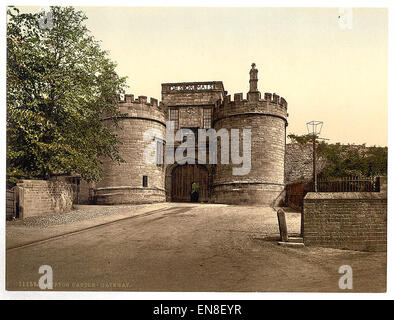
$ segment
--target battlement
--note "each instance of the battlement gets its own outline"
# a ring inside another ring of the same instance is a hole
[[[258,98],[260,99],[255,99],[254,96],[251,100],[250,97],[251,93],[247,94],[247,98],[245,100],[243,97],[243,93],[235,93],[233,99],[231,99],[231,95],[226,95],[223,100],[219,100],[216,102],[215,107],[228,106],[234,104],[245,102],[268,102],[272,104],[276,104],[285,107],[283,108],[287,108],[287,102],[285,98],[281,97],[275,93],[265,93],[264,95],[264,99]],[[260,94],[258,93],[252,93],[253,94]]]
[[[239,114],[254,114],[252,113],[278,116],[287,119],[287,101],[275,93],[264,93],[264,99],[261,99],[261,95],[260,92],[248,92],[245,100],[242,93],[235,93],[232,100],[232,95],[226,95],[223,100],[217,100],[214,107],[214,120],[217,120],[221,118]]]
[[[154,98],[150,97],[150,102],[147,101],[147,97],[145,96],[138,96],[138,98],[136,99],[134,99],[134,95],[132,94],[125,94],[122,100],[120,96],[119,97],[118,101],[119,105],[120,105],[124,103],[133,104],[144,104],[148,106],[157,107],[159,107],[158,100]]]
[[[286,102],[285,98],[281,97],[275,93],[271,94],[272,93],[265,93],[264,96],[264,100],[266,101],[270,101],[271,103],[278,104],[286,108],[287,108],[287,100]]]
[[[118,97],[118,109],[122,116],[126,118],[136,118],[152,120],[160,122],[165,123],[165,111],[161,103],[159,105],[158,99],[150,98],[149,103],[146,96],[139,96],[135,99],[133,94],[125,94],[123,98]]]

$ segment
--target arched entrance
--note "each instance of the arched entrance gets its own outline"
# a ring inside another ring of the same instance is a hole
[[[172,201],[177,202],[206,202],[209,200],[208,189],[208,170],[202,165],[194,164],[196,165],[188,164],[180,165],[174,168],[172,172],[171,179],[171,197]]]

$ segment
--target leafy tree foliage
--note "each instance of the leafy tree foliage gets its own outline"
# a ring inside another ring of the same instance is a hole
[[[358,176],[364,177],[385,176],[387,175],[387,163],[388,147],[367,147],[365,145],[345,145],[337,143],[335,144],[329,144],[323,141],[317,140],[317,154],[324,157],[327,161],[327,164],[319,176],[323,178],[337,177]],[[287,136],[295,143],[303,144],[304,145],[313,143],[311,137],[307,135],[298,136],[293,134]]]
[[[97,180],[101,177],[100,158],[109,157],[116,161],[122,161],[118,152],[118,139],[101,120],[103,116],[114,116],[114,125],[119,114],[116,108],[117,93],[123,92],[125,85],[125,78],[117,76],[115,70],[116,64],[107,57],[107,52],[101,49],[98,41],[93,38],[83,22],[88,18],[83,13],[71,7],[51,7],[52,19],[51,24],[42,25],[44,13],[30,14],[21,14],[17,8],[8,8],[7,14],[7,180],[15,181],[21,178],[46,178],[54,173],[77,173],[90,182]]]
[[[288,137],[289,138],[291,139],[292,143],[297,143],[303,145],[307,144],[308,143],[312,143],[312,136],[307,134],[303,135],[301,135],[289,134]]]

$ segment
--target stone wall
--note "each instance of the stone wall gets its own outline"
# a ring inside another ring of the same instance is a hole
[[[286,145],[285,170],[285,180],[286,184],[303,181],[312,181],[312,158],[313,153],[312,144],[290,143]],[[354,151],[358,152],[360,156],[364,156],[368,152],[369,148],[364,145],[342,145],[342,150],[344,157],[348,152],[352,152]],[[321,173],[327,164],[327,159],[323,156],[317,154],[317,173]]]
[[[224,89],[222,81],[175,83],[162,83],[162,103],[153,98],[149,104],[145,96],[140,96],[135,100],[133,95],[125,95],[124,100],[119,102],[119,110],[123,115],[119,122],[122,129],[112,127],[122,143],[119,148],[121,156],[126,162],[118,164],[108,158],[103,160],[104,178],[96,185],[95,192],[96,203],[101,204],[156,202],[171,199],[170,192],[171,170],[164,171],[166,166],[147,165],[143,160],[143,155],[147,142],[143,140],[144,131],[154,129],[164,134],[169,113],[173,109],[179,110],[179,127],[200,128],[204,126],[204,108],[210,108],[212,112],[211,116],[212,126],[218,131],[223,128],[228,129],[239,129],[242,136],[243,129],[251,128],[252,132],[252,140],[251,171],[245,175],[234,175],[233,166],[242,167],[232,163],[225,165],[218,164],[209,175],[211,201],[222,203],[245,203],[271,204],[278,200],[279,195],[283,197],[284,181],[285,144],[287,120],[287,101],[277,94],[265,93],[263,100],[257,88],[257,70],[254,63],[250,72],[250,90],[244,100],[242,93],[235,94],[233,102]],[[142,176],[148,176],[148,187],[142,187]],[[218,144],[218,153],[220,154],[221,140]],[[239,142],[242,156],[242,141]],[[167,147],[171,144],[168,140]],[[210,117],[206,117],[206,123]]]
[[[119,150],[120,155],[124,161],[123,163],[118,163],[110,159],[103,159],[103,163],[104,171],[102,180],[96,184],[95,193],[95,200],[97,204],[114,204],[141,203],[165,201],[165,191],[164,187],[165,173],[164,166],[153,163],[149,163],[144,160],[144,153],[147,146],[153,144],[153,152],[155,148],[155,137],[163,139],[165,135],[165,113],[158,105],[156,100],[151,98],[151,103],[147,103],[145,97],[140,97],[136,101],[132,95],[126,95],[124,101],[119,104],[120,110],[124,115],[119,121],[119,127],[114,126],[110,129],[119,137],[121,143]],[[152,136],[145,141],[144,135],[147,130],[152,130]],[[147,187],[143,187],[143,176],[147,176]],[[111,121],[109,118],[106,123],[111,126]]]
[[[284,188],[284,159],[285,137],[285,121],[281,118],[257,115],[240,115],[236,117],[231,117],[220,120],[215,123],[215,130],[220,130],[221,128],[232,129],[240,129],[240,146],[242,146],[242,131],[247,128],[251,129],[251,169],[249,173],[245,175],[233,175],[233,167],[241,167],[232,163],[226,164],[222,164],[218,161],[214,177],[213,192],[213,201],[220,203],[245,204],[270,204],[274,201]],[[220,151],[220,142],[217,147]]]
[[[53,214],[60,214],[72,210],[73,202],[73,194],[71,185],[62,181],[31,180],[24,180],[16,185],[17,186],[19,197],[19,218],[25,218],[35,216],[43,216]]]
[[[95,183],[89,183],[82,179],[81,179],[80,183],[79,198],[79,204],[89,204],[93,202],[92,195],[93,197],[93,190],[95,187]]]
[[[111,187],[96,189],[95,200],[97,204],[126,204],[130,203],[137,204],[144,204],[148,203],[161,202],[165,201],[165,193],[164,189],[153,187],[124,187]]]
[[[285,141],[287,121],[287,101],[275,94],[265,94],[265,100],[260,99],[260,92],[249,92],[245,100],[242,94],[235,94],[233,102],[228,95],[221,105],[216,105],[214,110],[214,127],[217,132],[223,128],[228,130],[235,129],[240,129],[240,146],[242,146],[242,133],[244,129],[251,129],[251,171],[245,175],[233,175],[233,168],[240,166],[232,164],[222,164],[218,160],[213,184],[212,201],[220,203],[243,204],[265,204],[272,205],[284,189],[284,173]],[[222,144],[218,143],[218,151]]]
[[[162,83],[162,101],[164,105],[168,107],[175,106],[194,106],[211,105],[215,104],[217,100],[222,100],[224,93],[223,83],[220,81],[214,81],[210,82],[198,82],[176,83]],[[210,87],[207,89],[206,87]]]
[[[179,107],[179,128],[203,128],[203,111],[204,107],[192,106],[194,107]]]
[[[286,145],[285,165],[285,183],[288,184],[296,182],[305,181],[311,181],[313,173],[313,150],[312,145],[303,145],[295,143],[291,143]],[[317,156],[317,173],[321,172],[324,168],[326,164],[326,160],[322,157]]]
[[[305,245],[309,245],[334,248],[367,251],[387,251],[387,194],[383,192],[379,193],[368,192],[370,193],[308,193],[304,200],[304,241]]]

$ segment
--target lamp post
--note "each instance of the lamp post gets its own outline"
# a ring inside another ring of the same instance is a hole
[[[317,184],[316,155],[316,140],[318,136],[319,135],[320,135],[323,124],[323,122],[321,121],[317,121],[313,120],[306,123],[308,131],[308,134],[312,136],[313,148],[313,173],[312,171],[313,179],[313,192],[317,192]]]

